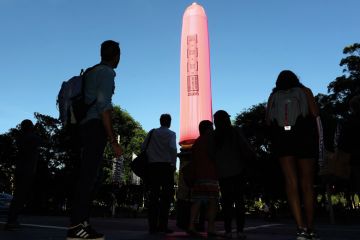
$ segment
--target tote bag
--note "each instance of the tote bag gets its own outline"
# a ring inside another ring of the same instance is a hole
[[[150,133],[149,138],[145,148],[130,164],[130,167],[134,174],[141,178],[144,182],[145,181],[147,176],[148,170],[148,157],[146,151],[150,142],[152,134],[154,129],[150,131]]]

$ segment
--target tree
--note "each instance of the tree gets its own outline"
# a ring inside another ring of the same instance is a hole
[[[7,133],[0,135],[0,192],[5,192],[12,193],[13,191],[13,182],[15,166],[16,161],[17,151],[15,143],[16,136],[18,133],[18,129],[14,128]]]
[[[67,155],[59,150],[63,148],[60,144],[62,142],[60,138],[62,129],[62,126],[59,120],[47,115],[35,112],[34,114],[36,121],[35,125],[37,133],[43,141],[40,151],[40,156],[38,164],[36,179],[35,178],[33,200],[30,206],[31,210],[37,213],[42,212],[46,212],[50,210],[55,211],[59,211],[58,206],[64,202],[68,195],[68,177],[64,173],[68,164],[63,156]]]
[[[323,125],[324,138],[325,148],[330,151],[334,151],[334,137],[336,128],[338,123],[349,114],[348,101],[354,96],[360,94],[360,44],[356,43],[344,48],[343,53],[347,55],[341,60],[339,65],[343,68],[343,75],[338,77],[328,85],[328,95],[323,94],[319,94],[315,97],[320,110],[320,114]]]
[[[34,198],[29,207],[38,213],[44,211],[60,211],[59,206],[63,205],[66,201],[71,199],[72,192],[70,191],[75,181],[76,170],[80,162],[80,139],[75,137],[77,128],[73,128],[70,126],[63,127],[59,120],[50,116],[38,113],[34,113],[36,121],[35,127],[38,134],[43,140],[43,144],[40,150],[40,156],[38,166],[37,175],[34,186]],[[130,174],[129,163],[131,160],[133,152],[138,153],[146,134],[139,123],[134,120],[128,113],[115,105],[113,117],[115,132],[121,136],[120,141],[124,151],[125,167],[125,177],[128,182],[130,179]],[[0,134],[0,191],[13,192],[13,179],[17,150],[15,142],[19,133],[19,125],[15,128],[10,129],[8,133]],[[100,187],[111,183],[112,162],[108,161],[104,161],[102,175],[98,182]],[[108,145],[104,154],[105,160],[111,160],[114,156]]]
[[[351,45],[344,48],[343,53],[347,55],[346,57],[341,60],[340,65],[343,69],[343,75],[338,77],[328,85],[328,92],[330,93],[328,96],[327,103],[332,105],[333,111],[337,116],[342,117],[346,116],[348,113],[348,103],[351,97],[355,96],[360,94],[360,43],[355,43]]]
[[[138,154],[140,151],[141,145],[146,136],[146,132],[142,128],[139,122],[135,121],[128,112],[120,108],[120,106],[114,106],[113,117],[113,125],[115,133],[120,136],[120,145],[122,146],[123,150],[124,166],[123,164],[124,169],[123,173],[124,173],[125,182],[129,182],[131,179],[131,171],[129,165],[132,160],[133,153]],[[104,182],[110,183],[112,178],[111,174],[112,162],[108,161],[104,163]],[[105,159],[110,160],[115,159],[110,145],[107,145],[105,152]]]
[[[262,196],[269,201],[273,199],[285,198],[282,190],[283,180],[280,167],[278,163],[271,154],[269,137],[268,132],[268,128],[265,123],[265,111],[266,103],[262,103],[255,105],[239,114],[237,114],[234,125],[242,127],[245,135],[249,140],[257,155],[256,162],[248,164],[247,187],[252,196],[248,196],[253,199],[256,197]]]
[[[129,166],[132,159],[133,152],[137,154],[140,152],[141,145],[146,136],[146,132],[142,128],[140,124],[132,118],[130,114],[118,106],[114,106],[114,108],[112,116],[114,132],[120,137],[120,144],[123,149],[123,159],[122,172],[123,176],[122,180],[127,184],[130,184],[132,176],[132,173]],[[113,159],[115,159],[114,155],[111,148],[110,143],[106,147],[104,156],[105,160],[103,163],[102,170],[99,181],[100,183],[99,189],[96,198],[100,201],[107,204],[107,205],[111,205],[112,198],[111,196],[121,189],[116,188],[113,182],[114,178],[113,173]],[[129,194],[125,194],[127,198],[133,198],[132,194],[137,194],[134,192],[129,192]],[[124,185],[121,190],[128,189]],[[123,199],[126,203],[129,199]]]

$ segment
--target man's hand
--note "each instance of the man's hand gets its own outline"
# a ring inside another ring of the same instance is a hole
[[[114,141],[111,145],[112,145],[112,148],[116,158],[120,157],[123,153],[123,151],[121,147],[118,143]]]

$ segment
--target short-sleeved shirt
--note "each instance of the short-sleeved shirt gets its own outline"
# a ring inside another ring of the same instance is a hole
[[[102,64],[100,64],[93,69],[86,75],[85,80],[85,102],[89,104],[96,100],[96,102],[90,108],[87,113],[86,117],[83,121],[83,123],[91,119],[101,119],[101,114],[106,111],[113,108],[112,101],[112,95],[114,94],[115,84],[115,76],[116,74],[112,67]]]

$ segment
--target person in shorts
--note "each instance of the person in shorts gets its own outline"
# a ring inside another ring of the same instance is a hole
[[[300,83],[299,79],[292,71],[284,70],[278,76],[275,87],[270,95],[267,105],[266,118],[267,123],[270,128],[271,142],[271,149],[274,156],[279,160],[285,180],[288,201],[297,225],[297,240],[320,239],[314,229],[314,204],[315,196],[313,187],[316,164],[316,159],[318,155],[318,147],[317,124],[316,119],[319,115],[315,100],[311,90]],[[277,103],[274,99],[277,91],[287,91],[294,88],[299,88],[305,102],[299,105],[305,105],[307,114],[298,117],[294,126],[289,127],[279,126],[278,122],[273,120],[271,116],[271,111]],[[300,199],[303,199],[304,215],[302,213],[302,205]]]

